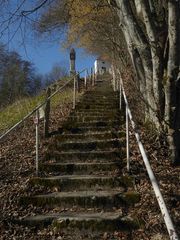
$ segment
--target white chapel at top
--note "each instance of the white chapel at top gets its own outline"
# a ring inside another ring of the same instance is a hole
[[[102,74],[106,72],[112,73],[111,72],[111,64],[104,60],[100,58],[98,58],[94,63],[94,68],[95,74]]]

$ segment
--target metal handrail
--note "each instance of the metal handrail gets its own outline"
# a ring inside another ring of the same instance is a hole
[[[120,81],[120,98],[122,93],[123,93],[124,100],[126,107],[126,131],[127,139],[126,137],[127,143],[127,168],[129,172],[130,163],[129,158],[129,122],[128,124],[129,118],[138,144],[139,149],[145,165],[147,171],[152,185],[154,190],[155,195],[159,205],[162,215],[163,216],[170,239],[171,240],[177,240],[179,239],[174,227],[174,226],[165,203],[161,192],[157,181],[150,164],[146,153],[143,145],[140,139],[140,136],[136,129],[136,126],[132,116],[131,111],[129,107],[128,102],[124,88],[123,83],[121,78]],[[120,99],[120,104],[121,104],[121,100]],[[120,106],[121,109],[121,105]]]
[[[43,102],[36,107],[29,113],[18,122],[10,128],[3,134],[0,137],[0,141],[5,137],[17,127],[21,124],[27,119],[31,116],[44,105],[46,104],[48,100],[49,100],[53,97],[59,92],[63,90],[72,80],[80,74],[87,70],[86,68],[84,69],[80,72],[73,76],[72,79],[71,79],[62,86],[60,87],[52,94]]]

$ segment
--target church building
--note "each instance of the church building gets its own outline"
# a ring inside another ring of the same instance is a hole
[[[95,74],[102,74],[106,72],[111,73],[111,64],[106,61],[102,60],[104,59],[98,58],[94,63],[94,68]]]

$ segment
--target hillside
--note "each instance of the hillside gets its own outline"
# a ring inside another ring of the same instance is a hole
[[[30,213],[32,208],[25,209],[21,209],[18,204],[19,196],[30,189],[27,188],[29,179],[35,174],[35,133],[34,116],[32,116],[19,126],[0,142],[0,176],[1,183],[0,185],[2,213],[1,222],[1,239],[20,239],[22,232],[23,234],[24,229],[16,234],[16,226],[12,225],[11,221],[15,216],[19,216]],[[20,100],[4,109],[0,114],[0,124],[1,132],[4,132],[28,113],[33,110],[36,105],[41,103],[44,99],[45,93],[38,96]],[[72,107],[72,88],[67,87],[62,93],[58,93],[51,101],[50,131],[51,132],[56,131],[67,117]],[[41,158],[46,148],[47,141],[43,137],[43,120],[40,123],[40,138],[39,157]],[[81,96],[81,93],[77,95]],[[60,83],[62,86],[63,82]]]
[[[168,239],[165,227],[155,198],[140,155],[132,131],[130,136],[131,140],[131,161],[132,171],[131,173],[135,180],[134,184],[136,191],[138,191],[141,197],[139,202],[129,209],[127,207],[126,211],[129,211],[130,215],[136,217],[141,223],[141,227],[131,232],[131,239],[129,234],[118,231],[111,233],[107,231],[95,238],[91,237],[85,233],[81,234],[77,232],[72,236],[62,231],[59,232],[54,228],[49,227],[37,229],[33,227],[20,226],[13,221],[45,211],[41,206],[37,207],[31,204],[24,206],[19,204],[20,198],[24,195],[28,195],[44,192],[44,188],[40,186],[33,186],[29,184],[35,173],[35,129],[32,117],[7,137],[1,144],[1,164],[0,168],[1,182],[0,190],[1,194],[2,213],[1,222],[1,239],[33,239],[73,239],[115,239],[119,240],[124,239],[130,239],[137,240],[141,239],[162,240]],[[154,171],[157,176],[162,191],[169,208],[177,229],[180,233],[179,225],[179,190],[176,185],[179,181],[179,168],[173,168],[169,163],[166,146],[159,142],[156,137],[146,128],[142,128],[141,134]],[[72,103],[71,94],[67,93],[64,95],[59,95],[51,114],[51,131],[56,131],[61,128],[64,122],[68,117],[72,107]],[[48,146],[52,144],[53,138],[44,140],[42,136],[43,122],[40,123],[41,130],[40,158],[42,160]],[[73,212],[76,208],[67,209],[54,209],[55,212],[67,211],[69,210]],[[125,175],[127,172],[124,166],[122,171]],[[124,123],[121,128],[124,132]],[[51,193],[52,189],[46,188]],[[54,187],[53,191],[57,191]]]
[[[9,105],[1,109],[0,114],[0,134],[2,134],[3,133],[22,119],[29,113],[37,106],[43,102],[45,101],[46,93],[47,89],[43,89],[38,95],[34,96],[26,97],[22,98],[22,97],[18,100],[16,100],[13,104],[9,104]],[[52,100],[51,105],[52,109],[56,107],[59,103],[59,102],[63,102],[62,103],[71,101],[72,95],[72,88],[70,87],[71,88],[66,88],[64,92],[60,94],[55,95]],[[64,85],[69,79],[68,77],[64,77],[66,78],[59,80],[61,81],[57,81],[49,86],[52,90],[52,94],[56,89],[58,87],[60,87]]]

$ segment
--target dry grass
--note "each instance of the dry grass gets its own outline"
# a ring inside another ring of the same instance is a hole
[[[0,115],[0,132],[1,134],[14,125],[18,122],[29,113],[37,106],[42,103],[45,99],[45,92],[41,92],[38,96],[30,97],[23,98],[18,100],[12,104],[1,110]],[[71,86],[67,87],[65,87],[64,91],[61,92],[56,94],[52,99],[51,104],[52,109],[53,109],[59,104],[70,103],[72,102],[73,90]]]

